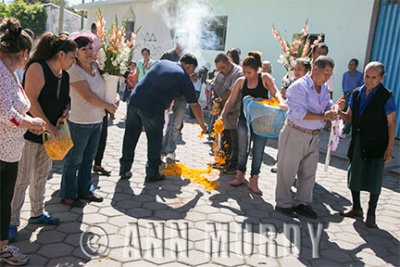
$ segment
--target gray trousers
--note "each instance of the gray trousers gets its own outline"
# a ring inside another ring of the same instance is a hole
[[[280,133],[278,145],[278,162],[277,181],[275,194],[276,204],[278,207],[287,208],[294,207],[302,204],[306,204],[312,201],[313,188],[315,180],[316,172],[319,156],[319,148],[318,144],[319,140],[319,136],[302,132],[286,124]],[[298,179],[296,186],[297,190],[295,198],[293,199],[291,190],[296,174]]]
[[[42,143],[40,144],[25,140],[25,143],[21,159],[18,165],[18,174],[14,190],[14,195],[11,204],[11,220],[10,225],[19,226],[20,224],[20,212],[25,200],[25,193],[28,186],[30,186],[29,193],[31,208],[31,217],[36,217],[42,215],[44,211],[45,187],[46,182],[52,167],[52,160],[48,158],[47,154]]]

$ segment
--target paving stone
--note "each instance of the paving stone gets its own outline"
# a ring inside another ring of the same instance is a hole
[[[129,209],[126,214],[135,218],[143,218],[151,216],[153,212],[151,210],[140,208],[132,208],[134,209]]]
[[[123,265],[120,262],[109,259],[94,259],[88,262],[83,266],[87,267],[119,267]]]
[[[28,264],[24,266],[30,267],[29,266],[35,267],[40,266],[55,266],[53,265],[46,264],[50,261],[47,258],[34,254],[30,255],[29,256],[30,259]],[[26,251],[22,252],[25,253],[25,252]]]
[[[85,262],[81,259],[69,256],[70,257],[62,257],[50,260],[47,265],[48,266],[67,267],[84,266]]]
[[[61,232],[51,231],[41,231],[38,235],[36,241],[40,243],[45,245],[46,244],[61,242],[63,242],[67,235]]]
[[[60,244],[55,244],[43,245],[39,251],[38,250],[38,254],[48,258],[58,258],[58,257],[70,255],[71,253],[74,249],[72,246],[65,244],[58,243]]]
[[[62,162],[54,162],[51,177],[46,184],[45,207],[50,214],[60,217],[62,223],[57,226],[38,226],[26,224],[31,212],[28,194],[22,209],[18,240],[14,243],[24,253],[31,254],[31,266],[173,266],[349,266],[399,266],[400,213],[396,212],[400,205],[398,185],[399,178],[385,174],[377,212],[377,222],[380,229],[370,229],[364,226],[363,221],[340,217],[338,213],[352,207],[351,194],[347,186],[347,159],[341,159],[333,155],[328,172],[324,171],[324,156],[322,152],[317,169],[314,191],[313,207],[319,216],[319,220],[291,219],[274,211],[276,175],[270,172],[271,165],[275,162],[277,151],[277,140],[269,138],[265,150],[266,155],[261,170],[260,188],[265,192],[260,196],[250,193],[246,186],[234,187],[228,185],[235,175],[222,175],[214,177],[221,184],[217,190],[207,191],[200,185],[191,184],[188,180],[177,177],[168,177],[166,181],[152,184],[144,184],[147,145],[144,133],[138,143],[132,168],[135,177],[125,181],[118,177],[120,152],[124,131],[124,123],[117,111],[117,118],[109,127],[109,134],[103,165],[113,172],[111,177],[104,178],[94,175],[94,182],[101,187],[97,190],[104,198],[103,203],[89,203],[83,208],[73,208],[60,204],[59,189],[61,178]],[[185,145],[179,143],[176,151],[177,157],[186,165],[198,168],[202,168],[213,161],[209,143],[196,137],[199,131],[198,125],[186,122],[182,132]],[[79,244],[81,235],[89,226],[98,225],[104,229],[109,239],[108,257],[90,259],[82,251]],[[225,259],[207,254],[210,236],[207,227],[211,223],[230,223],[229,244],[233,257]],[[162,258],[146,258],[150,223],[165,223],[165,245],[167,257]],[[176,256],[169,250],[174,239],[173,222],[182,223],[189,222],[189,257]],[[141,241],[145,257],[130,258],[124,257],[125,238],[128,223],[138,223]],[[287,223],[301,226],[301,257],[284,256],[284,247],[287,241],[282,229]],[[260,223],[273,224],[277,230],[276,245],[278,255],[277,259],[260,254],[264,251],[265,233],[260,233]],[[312,244],[306,223],[320,223],[325,225],[320,242],[320,259],[312,259]],[[240,245],[244,244],[246,249],[251,241],[250,233],[254,234],[255,247],[252,255],[242,254]],[[362,191],[361,198],[364,211],[368,208],[369,193]],[[246,230],[243,242],[241,232],[245,224],[253,224],[254,228]],[[329,133],[324,131],[320,135],[321,141]],[[246,165],[250,170],[252,157]],[[341,141],[341,145],[349,141]]]
[[[92,224],[96,224],[103,223],[107,222],[108,218],[107,216],[97,213],[92,213],[90,214],[84,214],[83,217],[83,221]]]

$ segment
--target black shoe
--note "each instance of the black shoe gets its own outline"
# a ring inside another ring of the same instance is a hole
[[[87,195],[81,198],[87,200],[90,202],[103,202],[103,197],[100,196],[94,193],[93,194]]]
[[[313,210],[310,205],[307,205],[301,204],[294,208],[294,211],[298,214],[312,219],[316,219],[318,217],[316,213]]]
[[[146,175],[145,179],[145,183],[149,183],[161,181],[166,179],[165,175],[159,174],[161,175],[153,176]]]
[[[367,215],[367,218],[364,224],[368,227],[371,228],[377,228],[377,226],[375,220],[375,216],[371,215]]]
[[[132,173],[130,171],[125,173],[120,173],[120,178],[123,179],[128,179],[132,177]]]
[[[105,170],[102,166],[95,166],[97,165],[93,166],[93,171],[96,173],[100,175],[109,176],[111,175],[111,171],[109,171]]]
[[[297,214],[294,212],[294,208],[284,208],[276,206],[275,209],[278,212],[286,216],[293,217],[293,218],[297,218]]]
[[[363,218],[363,211],[361,210],[357,210],[351,209],[350,211],[346,212],[340,212],[340,215],[344,217],[357,218]]]

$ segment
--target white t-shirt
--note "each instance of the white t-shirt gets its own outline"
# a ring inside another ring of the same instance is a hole
[[[333,72],[331,76],[330,77],[330,78],[326,83],[330,92],[333,92],[334,90],[334,77],[335,79]]]
[[[101,122],[103,117],[105,116],[105,111],[103,108],[97,107],[93,105],[88,102],[77,92],[75,88],[71,85],[70,89],[71,105],[71,109],[69,119],[72,122],[82,124],[92,124]],[[68,71],[70,78],[70,83],[81,81],[87,81],[93,93],[103,100],[105,95],[106,84],[99,71],[96,63],[94,61],[92,64],[92,68],[96,74],[92,76],[83,69],[77,64],[74,64]]]

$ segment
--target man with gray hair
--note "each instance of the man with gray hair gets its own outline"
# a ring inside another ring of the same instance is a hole
[[[272,74],[272,69],[271,62],[267,60],[266,60],[262,62],[262,72],[269,73],[267,74]]]
[[[324,125],[324,121],[336,119],[337,115],[329,95],[329,91],[326,82],[332,74],[334,66],[334,62],[330,57],[324,56],[319,56],[314,63],[311,73],[307,74],[292,84],[286,93],[289,110],[286,123],[279,136],[278,149],[278,164],[276,192],[276,210],[288,216],[295,217],[302,215],[311,218],[317,218],[317,214],[314,212],[309,204],[312,200],[312,195],[319,155],[318,137],[320,130]],[[291,189],[297,173],[297,189],[296,196],[293,200]],[[339,106],[339,110],[343,109],[345,102],[342,97],[335,103]]]
[[[225,54],[221,53],[216,56],[214,61],[218,72],[217,76],[211,86],[212,88],[212,101],[219,103],[221,112],[223,109],[224,105],[229,97],[237,79],[243,75],[241,67],[231,62]],[[237,124],[237,120],[239,115],[241,102],[239,99],[229,113],[228,113],[224,122],[224,129],[222,137],[223,141],[229,146],[224,152],[228,155],[227,163],[223,169],[225,173],[235,173],[238,160],[238,147]],[[220,115],[217,113],[216,117]],[[218,165],[213,167],[219,167]]]

